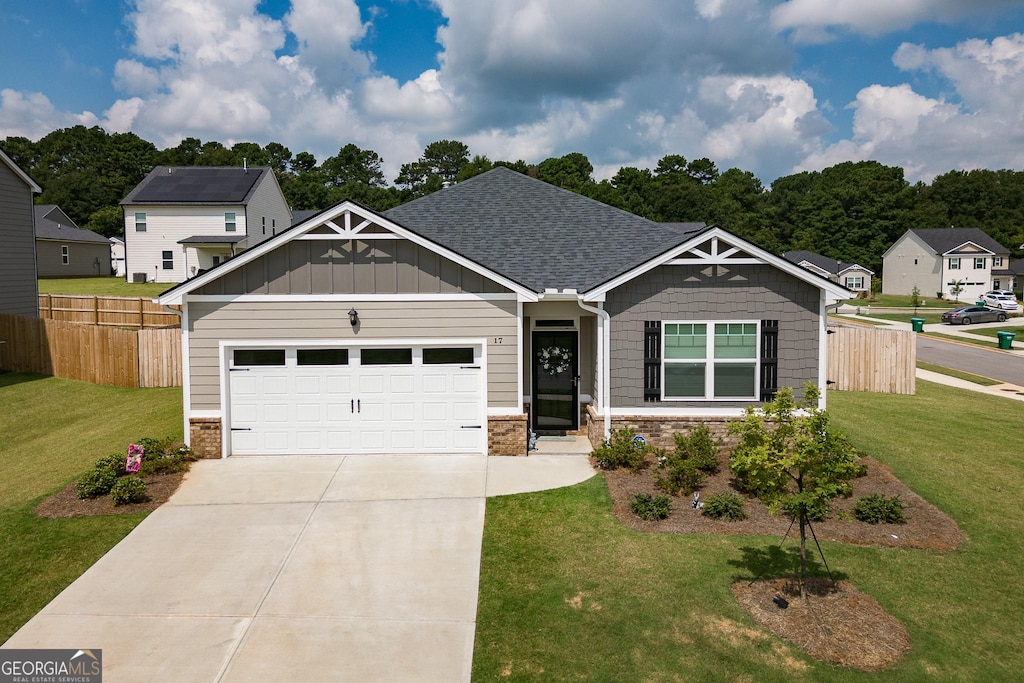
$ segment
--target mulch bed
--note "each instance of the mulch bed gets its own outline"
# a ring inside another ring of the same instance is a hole
[[[916,494],[894,476],[889,468],[869,457],[864,457],[867,474],[852,481],[853,495],[833,501],[833,507],[849,516],[841,520],[835,513],[825,521],[813,523],[813,531],[819,541],[830,540],[860,545],[953,551],[966,539],[956,522]],[[635,530],[654,533],[669,533],[775,535],[782,537],[790,526],[790,520],[782,515],[771,515],[761,501],[745,497],[746,520],[738,521],[715,520],[691,508],[691,496],[673,497],[671,514],[666,520],[646,521],[636,516],[629,507],[633,497],[639,493],[665,495],[655,484],[658,468],[652,464],[635,475],[624,469],[604,472],[613,501],[615,514],[622,523]],[[860,497],[874,493],[899,497],[905,506],[906,524],[868,524],[853,519],[853,509]],[[702,498],[724,492],[738,493],[733,485],[726,454],[720,454],[720,473],[708,476],[699,492]],[[799,539],[798,527],[794,525],[788,538]]]
[[[793,643],[817,659],[864,671],[876,671],[894,664],[909,650],[910,643],[907,631],[899,621],[890,615],[871,597],[842,580],[834,584],[828,579],[815,578],[806,580],[807,598],[800,599],[798,581],[791,579],[778,579],[751,583],[746,581],[733,584],[732,590],[737,599],[754,621]],[[785,610],[772,600],[779,595],[789,603]]]
[[[166,501],[178,487],[184,475],[180,473],[155,474],[143,478],[146,484],[147,502],[115,506],[109,494],[89,499],[78,499],[74,482],[58,493],[42,501],[35,509],[37,516],[55,519],[99,515],[115,515],[154,510]]]
[[[792,578],[771,578],[736,582],[732,588],[734,595],[754,621],[805,650],[812,657],[843,666],[871,672],[894,664],[911,647],[906,629],[872,598],[845,582],[810,576],[806,600],[799,597],[799,582]],[[967,539],[954,521],[908,488],[885,465],[865,456],[866,474],[852,481],[853,495],[833,501],[833,507],[842,513],[833,513],[826,521],[812,523],[818,541],[831,540],[858,545],[953,551]],[[782,538],[788,532],[789,553],[795,553],[799,543],[799,528],[783,515],[771,515],[760,501],[742,496],[735,488],[725,453],[721,453],[719,473],[708,476],[699,492],[704,499],[715,493],[732,492],[744,498],[745,521],[712,520],[692,508],[692,496],[673,497],[671,515],[663,521],[643,521],[629,508],[635,494],[665,495],[655,484],[658,468],[651,464],[635,475],[624,469],[604,472],[617,518],[629,528],[648,533],[770,535]],[[853,519],[853,509],[860,497],[872,494],[899,496],[904,504],[905,524],[867,524]],[[789,556],[774,554],[774,543],[759,560],[776,576],[796,570]],[[809,533],[808,559],[821,571],[813,538]],[[785,610],[772,601],[777,594],[789,601]]]

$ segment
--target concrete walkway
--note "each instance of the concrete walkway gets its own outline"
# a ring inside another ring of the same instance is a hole
[[[196,463],[176,494],[7,641],[5,648],[90,648],[103,650],[103,676],[106,683],[149,681],[470,681],[485,497],[573,485],[594,475],[586,455],[535,455],[528,457],[397,456],[233,458]]]

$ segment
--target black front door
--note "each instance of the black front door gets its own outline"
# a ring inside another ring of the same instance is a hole
[[[532,357],[533,373],[531,410],[533,430],[577,430],[579,424],[578,331],[534,331],[532,338]]]

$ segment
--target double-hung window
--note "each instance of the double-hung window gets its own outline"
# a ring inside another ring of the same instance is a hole
[[[224,216],[225,224],[225,232],[236,232],[236,212],[225,212]]]
[[[736,322],[669,322],[664,324],[662,357],[663,363],[663,400],[757,400],[758,322],[740,321]]]
[[[69,257],[69,248],[66,244],[61,246],[61,251],[62,265],[69,265],[70,260]]]
[[[855,291],[864,289],[864,276],[850,276],[845,279],[845,284],[846,288]]]
[[[948,270],[960,270],[960,258],[956,257],[952,257],[948,259]]]
[[[166,270],[173,270],[174,266],[173,252],[169,250],[163,250],[162,253],[162,268]]]
[[[986,257],[974,257],[974,269],[984,269],[986,264]]]
[[[1003,267],[1003,257],[993,257],[992,262],[993,268],[999,268]]]
[[[147,232],[147,214],[144,212],[135,212],[135,228],[136,232]]]

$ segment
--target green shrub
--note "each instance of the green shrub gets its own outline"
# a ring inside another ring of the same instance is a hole
[[[648,521],[652,521],[664,519],[668,517],[671,510],[671,506],[669,497],[663,495],[655,497],[645,493],[635,495],[631,503],[631,510],[640,518]]]
[[[665,457],[660,466],[663,474],[659,474],[655,484],[661,489],[673,495],[690,494],[697,490],[702,484],[707,475],[698,466],[694,460]]]
[[[125,474],[126,456],[115,453],[102,458],[95,463],[94,469],[106,469],[113,473],[115,477]]]
[[[107,467],[101,467],[98,462],[97,466],[83,474],[76,484],[76,490],[78,498],[83,499],[96,497],[109,493],[117,481],[118,475]]]
[[[676,446],[675,450],[659,459],[659,466],[662,472],[657,479],[657,486],[673,495],[689,494],[699,489],[708,473],[715,473],[719,470],[718,452],[721,442],[713,436],[709,428],[704,423],[685,434],[678,433],[673,435]]]
[[[110,491],[111,497],[115,506],[119,506],[127,504],[145,502],[147,499],[145,482],[137,476],[127,476],[117,480]]]
[[[721,446],[721,440],[714,437],[711,431],[706,424],[702,423],[697,427],[691,430],[686,434],[677,433],[673,435],[676,446],[676,455],[681,458],[693,461],[699,469],[710,474],[718,473],[720,465],[718,458],[718,452]]]
[[[636,434],[632,429],[612,430],[610,439],[605,439],[600,447],[594,450],[592,454],[596,460],[598,468],[612,470],[624,467],[633,472],[637,472],[644,467],[648,454],[658,455],[660,451],[649,446],[638,447],[632,442]]]
[[[857,520],[871,524],[885,523],[896,524],[906,523],[904,512],[904,505],[898,496],[889,497],[879,494],[873,494],[859,499],[854,508],[854,516]]]
[[[162,439],[147,438],[140,439],[136,443],[144,448],[143,456],[139,474],[143,476],[177,472],[186,472],[189,468],[189,463],[196,460],[192,449],[173,437],[166,437]]]
[[[744,511],[744,502],[740,497],[733,493],[720,493],[709,496],[704,502],[702,510],[702,515],[716,519],[726,519],[730,521],[738,521],[746,519],[747,515]]]

